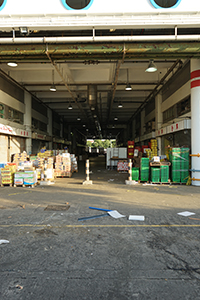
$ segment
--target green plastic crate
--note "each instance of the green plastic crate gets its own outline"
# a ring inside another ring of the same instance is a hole
[[[158,182],[160,182],[160,168],[158,167],[151,167],[151,181],[155,183]]]
[[[188,181],[189,175],[189,150],[190,152],[189,148],[181,148],[181,172],[180,176],[181,180],[182,183],[186,183]]]
[[[172,148],[171,155],[171,162],[172,178],[172,182],[179,183],[180,183],[181,179],[181,148]]]
[[[140,177],[141,181],[148,181],[149,179],[149,158],[141,158],[140,167]]]
[[[160,169],[161,173],[161,181],[162,183],[166,183],[169,182],[169,166],[167,165],[161,165]]]
[[[139,167],[133,167],[132,170],[132,180],[138,181],[139,179]]]

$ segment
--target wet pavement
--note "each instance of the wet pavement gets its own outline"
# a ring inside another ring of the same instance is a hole
[[[125,173],[119,173],[115,170],[106,170],[104,158],[90,158],[90,178],[94,184],[90,186],[81,185],[85,178],[85,170],[83,162],[79,164],[79,173],[74,173],[71,178],[58,178],[54,185],[31,188],[14,188],[6,187],[0,188],[0,239],[9,240],[9,244],[0,244],[0,299],[92,299],[120,299],[200,299],[200,258],[199,254],[200,246],[199,232],[200,228],[200,189],[192,186],[178,185],[142,185],[126,186],[125,181],[129,175]],[[120,211],[125,217],[118,219],[107,216],[78,222],[79,218],[103,214],[106,212],[89,209],[89,206]],[[145,217],[145,221],[128,221],[128,215],[141,215]],[[181,216],[176,213],[188,211],[196,214],[187,217]],[[48,205],[53,205],[52,210],[45,210]],[[63,207],[71,206],[66,211]]]

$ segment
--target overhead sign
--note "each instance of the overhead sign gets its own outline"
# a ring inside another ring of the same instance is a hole
[[[31,132],[18,128],[15,128],[7,125],[1,124],[0,125],[0,133],[2,133],[8,135],[13,135],[22,137],[26,138],[30,138],[31,136]]]

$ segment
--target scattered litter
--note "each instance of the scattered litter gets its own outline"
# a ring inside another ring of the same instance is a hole
[[[69,209],[71,207],[68,205],[49,205],[43,210],[52,211],[52,210],[55,211],[65,211]]]
[[[0,240],[0,245],[3,244],[8,244],[10,242],[7,240]]]
[[[8,217],[9,219],[13,217],[11,216]]]
[[[93,255],[93,253],[90,254]]]
[[[108,216],[108,213],[104,214],[92,216],[80,218],[78,218],[78,221],[82,221],[87,220],[94,219],[106,216]]]
[[[145,217],[144,216],[136,215],[129,215],[129,220],[143,221],[145,220]]]
[[[16,288],[20,289],[21,291],[23,288],[23,286],[17,285],[16,284]]]
[[[26,204],[22,205],[19,204],[18,206],[24,209],[25,209],[25,205]]]
[[[116,218],[121,218],[126,216],[121,214],[116,210],[111,210],[113,211],[108,211],[108,214],[112,217],[118,219]]]
[[[113,179],[109,179],[108,182],[113,182],[115,180]]]
[[[183,211],[185,212],[177,213],[177,214],[182,216],[186,216],[187,217],[188,216],[195,215],[195,213],[187,211]]]
[[[35,230],[35,233],[37,233],[41,235],[48,235],[46,236],[53,235],[59,235],[51,230],[47,229],[38,229],[40,230]]]
[[[177,188],[177,186],[169,186],[169,188]]]
[[[91,209],[103,211],[112,211],[112,210],[100,208],[94,207],[89,207],[89,209]]]
[[[63,213],[61,213],[61,216],[63,216]]]
[[[97,170],[97,172],[101,172],[101,170]]]
[[[143,186],[153,186],[154,187],[159,185],[156,184],[148,183],[144,183]]]
[[[189,219],[194,220],[199,220],[200,222],[200,219],[196,218],[190,218],[189,216]]]

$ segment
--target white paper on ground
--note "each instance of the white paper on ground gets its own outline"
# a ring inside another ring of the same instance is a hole
[[[7,240],[0,240],[0,246],[2,244],[6,244],[10,242]]]
[[[112,217],[117,219],[118,218],[126,217],[124,216],[126,215],[122,215],[116,210],[111,210],[113,211],[108,211],[108,214]]]
[[[143,221],[145,220],[145,217],[144,216],[136,215],[129,215],[129,220]]]
[[[187,211],[183,211],[185,212],[176,213],[179,215],[184,216],[188,216],[195,215],[195,213]]]

